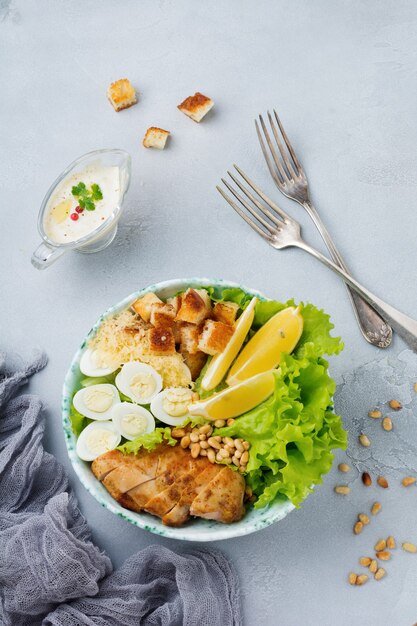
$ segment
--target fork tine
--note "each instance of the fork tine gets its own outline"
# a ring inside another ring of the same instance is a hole
[[[276,212],[286,223],[290,223],[294,221],[286,212],[277,205],[267,196],[262,191],[235,163],[234,167],[242,177],[248,184],[257,194],[260,198],[264,200],[268,206]]]
[[[270,243],[270,235],[263,230],[241,210],[238,206],[223,190],[223,189],[218,186],[215,187],[220,193],[223,197],[230,205],[245,221],[248,224],[262,237]]]
[[[277,185],[279,187],[282,182],[275,170],[272,163],[261,134],[257,120],[255,120],[255,125],[258,138],[267,166],[272,177],[274,181]]]
[[[257,208],[277,226],[282,226],[282,220],[277,219],[266,207],[262,205],[248,189],[229,171],[228,172],[229,175],[235,183],[248,198],[254,203]]]
[[[300,174],[303,172],[303,168],[298,160],[296,155],[286,133],[282,124],[275,109],[273,110],[274,114],[284,140],[290,154],[294,163]]]
[[[269,148],[276,166],[282,179],[281,183],[287,179],[288,175],[283,168],[280,160],[275,150],[271,140],[267,129],[263,119],[262,115],[259,115],[260,122]],[[260,135],[259,130],[258,132],[258,136]],[[259,129],[257,125],[257,130]],[[265,156],[265,151],[264,154]]]
[[[272,130],[283,160],[289,173],[291,179],[294,179],[296,175],[293,165],[291,163],[279,137],[276,127],[274,123],[271,115],[269,111],[267,113],[270,125]],[[281,125],[280,128],[281,130]]]
[[[246,209],[254,217],[255,217],[270,234],[272,234],[272,228],[273,230],[272,224],[268,223],[258,212],[254,210],[252,206],[246,202],[246,201],[226,180],[222,178],[221,180],[227,188],[233,195]],[[239,186],[245,194],[245,188],[239,185]],[[274,219],[279,223],[278,220]]]

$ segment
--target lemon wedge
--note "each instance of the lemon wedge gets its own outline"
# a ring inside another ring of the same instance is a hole
[[[188,406],[188,410],[191,415],[195,415],[202,416],[209,420],[224,419],[236,417],[250,410],[262,402],[273,393],[275,384],[275,379],[273,371],[269,371],[257,375],[252,378],[214,394],[205,400],[194,403]]]
[[[208,391],[214,389],[223,379],[228,369],[238,353],[252,324],[254,318],[255,308],[258,300],[255,296],[235,323],[234,332],[224,351],[214,356],[210,362],[201,383],[202,389]]]
[[[299,341],[303,328],[303,319],[298,308],[289,307],[276,314],[260,328],[244,347],[230,370],[227,380],[227,385],[234,385],[248,379],[260,373],[276,368],[279,364],[282,353],[291,353]]]

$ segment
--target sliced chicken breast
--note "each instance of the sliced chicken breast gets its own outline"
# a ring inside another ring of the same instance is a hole
[[[97,479],[101,481],[105,478],[107,474],[114,470],[125,459],[125,455],[121,451],[117,450],[112,450],[105,453],[96,458],[92,463],[91,468],[93,472]]]
[[[243,477],[237,472],[225,467],[222,471],[217,474],[199,493],[192,503],[190,509],[190,514],[196,516],[217,521],[224,523],[229,523],[240,520],[244,513],[243,501],[245,484]]]

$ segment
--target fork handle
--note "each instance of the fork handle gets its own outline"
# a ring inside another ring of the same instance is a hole
[[[348,291],[354,312],[361,331],[364,337],[368,342],[381,348],[389,347],[392,339],[392,331],[390,327],[386,322],[379,314],[374,306],[372,306],[355,292],[351,287],[347,286]],[[329,251],[334,261],[348,274],[350,273],[343,259],[335,245],[328,231],[313,204],[309,201],[302,203],[317,228]]]
[[[417,351],[417,321],[411,318],[384,301],[375,295],[357,281],[346,271],[317,250],[313,248],[303,241],[296,241],[293,245],[304,250],[319,260],[325,265],[341,276],[345,282],[383,317],[414,351]]]

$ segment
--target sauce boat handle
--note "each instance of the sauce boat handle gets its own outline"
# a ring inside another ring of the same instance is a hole
[[[65,248],[52,246],[47,243],[43,242],[38,247],[33,253],[31,258],[31,262],[34,267],[39,270],[45,269],[48,267],[67,251]]]

